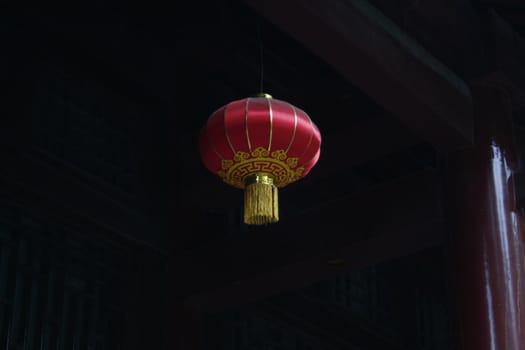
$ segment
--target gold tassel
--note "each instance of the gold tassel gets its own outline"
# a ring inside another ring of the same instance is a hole
[[[260,225],[277,222],[279,220],[278,213],[278,189],[273,183],[273,179],[271,176],[264,174],[254,174],[248,176],[245,178],[244,201],[244,222],[247,224],[256,225]]]

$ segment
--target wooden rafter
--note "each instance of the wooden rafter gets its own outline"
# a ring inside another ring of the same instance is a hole
[[[281,292],[305,286],[337,273],[375,264],[384,260],[409,254],[441,243],[441,217],[439,203],[440,193],[437,176],[431,172],[425,172],[367,190],[352,196],[339,199],[316,208],[300,217],[283,220],[278,224],[255,229],[247,235],[213,242],[199,248],[180,255],[173,261],[175,273],[182,286],[179,291],[191,307],[215,310],[252,301]]]
[[[275,0],[261,1],[245,0],[255,10],[301,42],[396,116],[409,128],[440,150],[449,150],[471,145],[473,141],[472,122],[472,106],[469,88],[463,81],[374,7],[362,0],[352,0],[348,1],[330,0],[321,2],[292,0],[284,2]]]

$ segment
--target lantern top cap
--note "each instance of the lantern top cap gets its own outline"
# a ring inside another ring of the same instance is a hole
[[[273,97],[270,94],[261,92],[262,93],[258,93],[254,96],[257,97],[262,97],[270,99]]]

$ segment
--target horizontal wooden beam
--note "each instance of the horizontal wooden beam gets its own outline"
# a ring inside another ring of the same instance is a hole
[[[252,8],[303,44],[330,64],[343,75],[393,114],[409,128],[422,138],[432,144],[438,149],[446,151],[472,145],[473,139],[472,103],[469,88],[463,81],[374,7],[364,0],[329,0],[321,2],[310,0],[305,1],[295,0],[282,1],[272,0],[265,1],[245,0]]]
[[[0,191],[2,195],[2,202],[22,207],[37,216],[61,225],[78,233],[98,236],[116,244],[127,246],[133,246],[142,245],[147,246],[157,252],[163,251],[162,246],[153,240],[146,227],[146,218],[138,210],[119,201],[82,181],[79,176],[73,176],[41,154],[32,153],[28,151],[0,153],[1,158],[4,166],[0,170]]]
[[[269,319],[287,323],[307,333],[319,337],[322,348],[365,349],[372,349],[399,350],[403,348],[398,341],[389,336],[377,326],[351,315],[348,311],[334,305],[328,305],[297,294],[281,295],[252,305],[248,308],[258,315]]]
[[[480,0],[479,2],[484,5],[489,6],[499,7],[512,8],[516,10],[521,10],[525,9],[525,4],[520,0]]]
[[[199,293],[188,298],[186,303],[189,307],[208,312],[218,312],[233,307],[258,301],[276,294],[305,287],[314,283],[341,273],[367,267],[389,260],[412,254],[442,243],[442,223],[432,223],[432,227],[407,229],[404,233],[397,232],[383,235],[376,238],[341,247],[330,252],[322,252],[315,257],[298,262],[289,264],[262,274],[258,274],[253,278],[246,278],[208,292]]]
[[[360,165],[378,158],[407,149],[421,142],[413,133],[397,121],[389,116],[370,117],[353,124],[347,126],[343,126],[329,134],[324,135],[322,146],[322,154],[316,166],[323,170],[316,171],[314,176],[320,175],[332,176],[336,173],[348,170],[353,166]]]
[[[405,150],[421,142],[415,135],[398,121],[390,116],[385,115],[373,116],[352,124],[347,125],[343,124],[341,128],[322,135],[321,156],[317,165],[305,179],[313,184],[320,179],[340,177],[350,171],[353,166],[359,165],[387,155]],[[242,205],[242,191],[230,187],[223,183],[214,175],[209,173],[201,163],[198,151],[184,153],[180,171],[181,183],[179,187],[185,206],[200,206],[212,210],[227,207],[235,208]],[[345,111],[339,111],[340,115]]]
[[[175,274],[181,286],[178,291],[187,299],[187,304],[198,309],[216,310],[256,300],[284,291],[302,287],[337,273],[371,265],[389,259],[409,254],[440,243],[441,239],[441,215],[439,205],[440,194],[436,174],[425,172],[372,188],[352,196],[339,199],[316,208],[297,217],[283,220],[277,224],[254,228],[242,236],[216,241],[194,250],[179,255],[173,262],[177,267]]]

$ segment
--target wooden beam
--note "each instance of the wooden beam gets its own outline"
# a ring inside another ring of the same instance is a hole
[[[33,214],[69,228],[81,234],[97,235],[119,245],[132,246],[136,244],[145,245],[158,252],[164,251],[162,246],[147,236],[148,232],[145,225],[146,219],[134,208],[126,206],[123,202],[119,202],[82,181],[79,178],[57,168],[50,162],[46,161],[42,155],[36,155],[26,151],[19,152],[0,153],[4,165],[0,170],[0,191],[2,195],[1,200],[5,203],[21,206]]]
[[[508,8],[512,8],[516,10],[525,9],[525,4],[520,0],[481,0],[480,3],[487,6],[500,7]]]
[[[525,89],[525,71],[522,57],[525,55],[525,44],[522,37],[510,23],[503,17],[495,11],[489,11],[482,17],[483,25],[486,30],[485,41],[488,48],[487,54],[491,61],[494,74],[499,75],[503,81],[503,87],[508,88],[512,85],[512,94],[518,96],[518,100],[513,96],[513,103],[517,103],[517,108],[522,108],[524,104],[523,98]]]
[[[315,1],[288,0],[284,2],[275,0],[262,1],[244,0],[259,13],[280,27],[330,64],[347,78],[391,112],[408,127],[437,148],[444,151],[473,145],[472,104],[468,86],[457,76],[375,8],[364,0],[351,0],[343,2],[339,0]]]
[[[316,176],[321,173],[324,176],[332,176],[336,173],[348,170],[353,166],[362,164],[380,157],[407,149],[421,141],[409,130],[397,121],[389,116],[382,116],[378,117],[371,117],[348,126],[343,125],[340,129],[334,131],[330,134],[324,135],[322,146],[322,154],[316,167],[322,168],[320,172],[315,172]]]
[[[243,236],[214,242],[198,249],[179,255],[174,263],[177,267],[175,274],[183,287],[178,289],[187,299],[186,304],[198,309],[216,310],[260,299],[280,292],[305,286],[337,273],[371,265],[389,259],[409,254],[440,243],[441,239],[441,217],[439,205],[440,194],[436,176],[429,171],[369,189],[361,193],[331,202],[294,218],[289,218],[274,225],[254,228]]]
[[[442,223],[432,223],[432,226],[422,229],[411,228],[402,233],[398,232],[340,247],[329,252],[325,251],[314,257],[295,263],[291,263],[264,273],[258,274],[253,278],[246,278],[216,289],[194,295],[187,299],[186,304],[195,309],[208,312],[218,312],[225,309],[257,301],[276,294],[305,287],[321,280],[332,277],[344,272],[362,268],[407,255],[441,244]],[[261,265],[267,262],[262,260]]]
[[[321,348],[362,349],[372,349],[399,350],[403,348],[399,342],[389,336],[378,327],[360,318],[353,316],[348,311],[334,305],[328,305],[297,294],[282,295],[257,303],[250,307],[256,314],[269,319],[287,323],[309,334],[316,335],[321,339]]]
[[[332,178],[340,176],[351,170],[352,166],[359,165],[386,155],[402,151],[421,142],[414,134],[391,116],[382,115],[368,118],[349,125],[343,124],[340,129],[324,134],[321,149],[322,153],[318,163],[312,172],[306,178],[311,184],[322,178]],[[214,175],[209,173],[201,163],[197,149],[184,154],[185,158],[181,164],[184,170],[180,171],[181,181],[180,192],[186,206],[203,206],[210,210],[227,207],[235,208],[242,205],[242,191],[230,187],[223,183]],[[340,153],[343,146],[344,154]]]
[[[522,9],[518,11],[509,9],[510,10],[497,10],[501,15],[504,19],[514,26],[518,27],[518,26],[522,27],[525,26],[525,8],[522,8]]]

